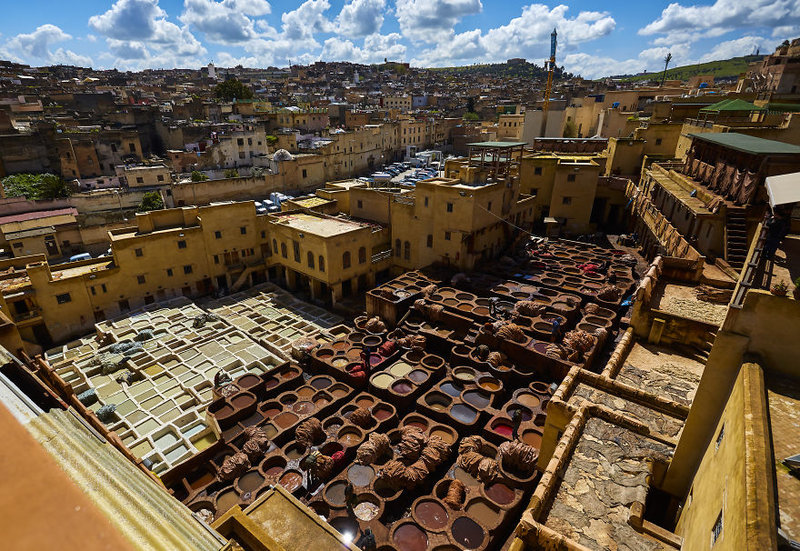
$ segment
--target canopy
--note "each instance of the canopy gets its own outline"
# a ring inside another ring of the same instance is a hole
[[[773,209],[777,206],[791,203],[800,202],[800,172],[767,177],[765,183],[769,198],[770,205]]]

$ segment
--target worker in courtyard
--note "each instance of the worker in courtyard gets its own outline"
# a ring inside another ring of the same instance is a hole
[[[777,207],[766,224],[767,228],[767,235],[763,251],[766,262],[772,261],[775,254],[785,237],[789,233],[790,227],[790,220],[789,213],[784,209]]]
[[[363,551],[375,551],[377,547],[376,540],[374,535],[370,528],[366,528],[363,533],[363,534],[355,544]]]

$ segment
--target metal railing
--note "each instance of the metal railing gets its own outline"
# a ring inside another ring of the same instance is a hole
[[[371,262],[375,264],[387,259],[391,258],[392,254],[392,249],[389,249],[372,255]]]

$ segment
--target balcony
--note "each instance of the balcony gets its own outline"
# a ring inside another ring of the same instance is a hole
[[[22,313],[13,315],[14,323],[19,327],[23,327],[41,322],[42,318],[40,310],[36,309]]]

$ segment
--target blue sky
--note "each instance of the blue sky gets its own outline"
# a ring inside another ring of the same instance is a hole
[[[32,0],[28,2],[4,2],[0,31],[0,57],[39,66],[60,63],[123,69],[198,67],[212,60],[219,66],[245,65],[255,67],[338,60],[368,63],[389,59],[409,62],[416,66],[443,66],[498,61],[521,56],[541,65],[549,51],[549,36],[554,26],[559,30],[558,64],[586,77],[660,69],[667,51],[673,53],[673,66],[752,53],[757,48],[768,53],[783,40],[800,36],[800,0],[733,0],[660,2],[649,0],[610,2],[579,0],[562,3],[535,3],[512,0],[308,0],[304,2],[273,0],[83,0],[74,3],[61,0]]]

